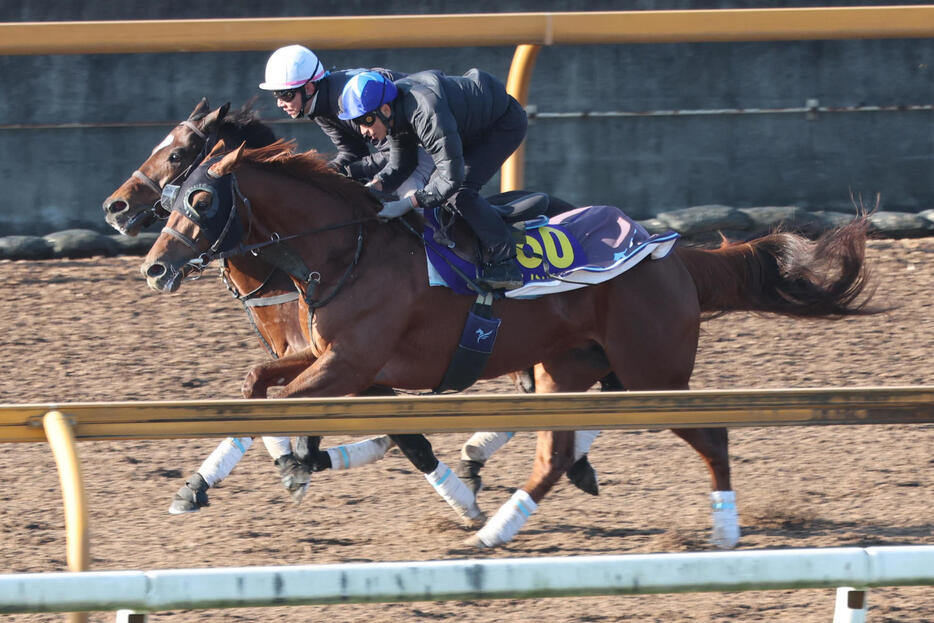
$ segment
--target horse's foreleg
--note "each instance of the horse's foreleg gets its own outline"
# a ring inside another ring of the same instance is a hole
[[[251,437],[235,438],[231,437],[223,440],[202,464],[199,468],[176,493],[168,511],[171,514],[180,514],[199,511],[202,507],[209,505],[207,490],[230,474],[233,469],[253,442]]]
[[[475,495],[448,466],[436,457],[429,441],[423,435],[413,434],[403,434],[390,436],[410,462],[423,474],[436,491],[452,508],[466,527],[477,528],[486,521],[486,515],[478,508]]]
[[[266,398],[269,386],[286,385],[294,381],[296,377],[315,363],[316,358],[310,351],[306,350],[276,359],[270,360],[254,366],[249,370],[243,382],[241,389],[244,398]]]
[[[683,439],[701,455],[709,469],[712,481],[712,491],[710,495],[713,521],[711,543],[719,549],[733,549],[740,538],[740,531],[734,492],[731,487],[728,447],[728,433],[726,428],[703,428],[699,429],[672,429],[674,433]]]

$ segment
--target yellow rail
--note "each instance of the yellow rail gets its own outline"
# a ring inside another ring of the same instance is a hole
[[[90,559],[87,500],[71,422],[59,411],[51,411],[43,417],[42,423],[56,462],[63,494],[65,516],[67,551],[67,564],[69,571],[88,571]],[[70,623],[86,623],[88,619],[88,612],[76,612],[67,614],[66,620]]]
[[[743,41],[934,37],[934,6],[905,6],[864,7],[585,12],[542,12],[524,13],[227,19],[0,23],[0,54],[54,54],[271,50],[283,44],[302,42],[315,49],[355,49],[372,48],[579,44]]]
[[[532,431],[536,430],[669,428],[719,426],[737,427],[787,425],[918,423],[934,422],[934,386],[756,390],[583,393],[539,395],[469,395],[259,400],[117,402],[21,405],[0,405],[0,442],[44,442],[42,419],[48,411],[59,411],[72,419],[76,440],[153,439],[289,434],[349,434],[471,432],[478,430]]]

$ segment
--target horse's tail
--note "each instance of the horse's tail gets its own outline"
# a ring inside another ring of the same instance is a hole
[[[863,215],[846,225],[829,231],[815,241],[797,234],[780,231],[743,243],[725,243],[715,251],[679,246],[677,253],[687,267],[696,285],[701,309],[708,317],[731,311],[749,311],[801,317],[835,318],[876,313],[884,310],[867,306],[873,293],[868,289],[869,273],[865,263],[865,249],[869,220]]]

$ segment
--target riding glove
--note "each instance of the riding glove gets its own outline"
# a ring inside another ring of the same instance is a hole
[[[414,206],[411,197],[404,197],[404,198],[392,201],[383,202],[383,207],[377,215],[381,220],[387,220],[401,216],[412,210]]]

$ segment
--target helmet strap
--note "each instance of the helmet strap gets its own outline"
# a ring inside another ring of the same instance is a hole
[[[390,122],[392,118],[392,107],[390,103],[390,113],[388,116],[383,114],[381,104],[374,112],[378,119],[383,123],[386,128],[388,133],[390,132],[391,128]]]
[[[296,118],[297,119],[303,118],[305,115],[305,108],[309,101],[311,102],[309,109],[309,118],[313,117],[314,109],[319,91],[319,87],[317,83],[311,83],[314,85],[315,89],[314,95],[308,97],[306,87],[308,83],[306,82],[300,90],[301,101],[302,101],[299,113]]]

